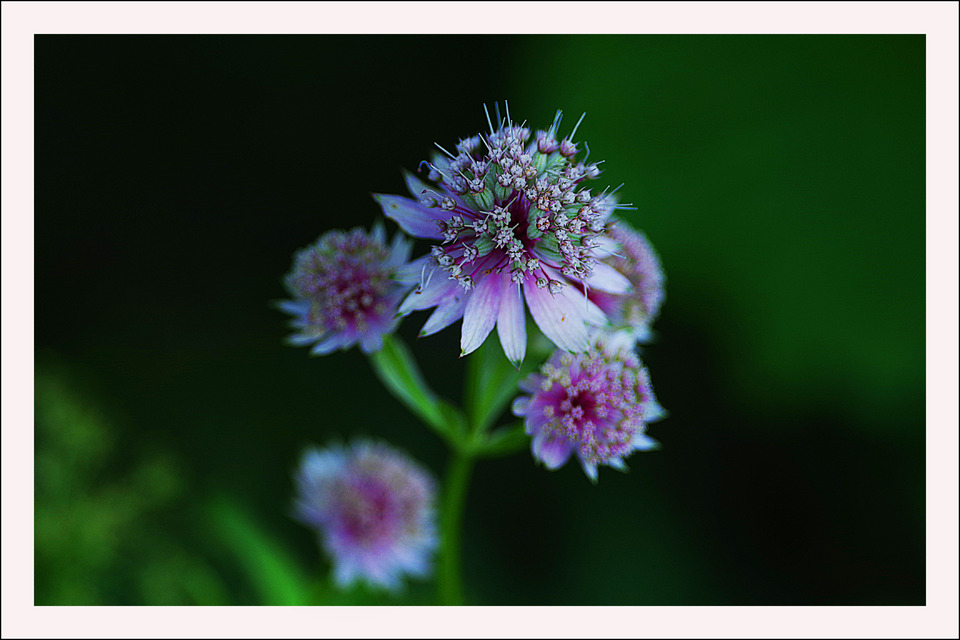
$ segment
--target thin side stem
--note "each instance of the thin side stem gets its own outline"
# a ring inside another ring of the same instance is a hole
[[[447,471],[444,487],[443,501],[441,508],[441,542],[438,578],[440,605],[463,605],[460,560],[460,536],[462,525],[464,503],[474,462],[473,457],[461,451],[454,450]]]

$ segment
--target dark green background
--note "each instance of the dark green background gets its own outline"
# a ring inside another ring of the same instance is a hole
[[[570,121],[587,112],[578,134],[605,163],[599,186],[625,184],[620,193],[639,208],[626,219],[646,232],[662,256],[669,284],[655,343],[642,353],[669,418],[650,429],[664,448],[630,458],[628,475],[603,469],[594,487],[574,463],[550,474],[526,453],[480,463],[472,482],[465,519],[464,576],[470,604],[920,604],[924,603],[924,40],[922,36],[170,37],[38,36],[36,43],[36,600],[37,604],[431,603],[432,585],[416,585],[400,600],[363,592],[336,595],[311,533],[290,519],[291,470],[304,444],[359,434],[380,436],[407,450],[440,475],[447,457],[443,445],[383,390],[358,350],[317,358],[282,344],[286,319],[271,307],[293,252],[329,229],[371,224],[380,214],[370,192],[402,193],[401,167],[414,169],[437,142],[447,146],[486,127],[482,105],[508,99],[513,116],[544,127],[560,107]],[[458,326],[413,344],[426,376],[442,395],[459,401],[463,378]],[[411,344],[426,315],[416,313],[399,331]]]

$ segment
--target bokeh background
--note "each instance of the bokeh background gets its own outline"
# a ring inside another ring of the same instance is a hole
[[[663,450],[633,456],[627,475],[604,469],[595,487],[573,463],[554,473],[535,466],[528,452],[479,463],[468,495],[464,539],[464,579],[470,604],[797,604],[924,604],[924,40],[922,36],[433,36],[205,37],[37,36],[36,52],[36,301],[35,603],[49,604],[432,604],[433,584],[416,582],[401,596],[332,590],[313,534],[290,518],[291,471],[304,445],[362,434],[390,440],[442,475],[445,447],[379,385],[365,358],[355,350],[317,359],[282,344],[287,320],[272,307],[293,252],[329,229],[371,225],[380,215],[370,192],[402,193],[401,167],[414,169],[438,141],[445,146],[486,128],[482,105],[509,99],[512,116],[545,127],[559,107],[572,120],[587,112],[579,133],[606,169],[601,178],[638,207],[626,220],[645,231],[661,255],[669,283],[655,343],[642,352],[669,418],[651,428]],[[415,314],[400,327],[433,387],[458,402],[464,380],[456,327],[416,342],[425,314]]]

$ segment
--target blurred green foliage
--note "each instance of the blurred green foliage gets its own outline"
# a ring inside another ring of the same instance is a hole
[[[482,105],[508,98],[513,116],[546,125],[560,107],[570,127],[586,111],[578,136],[604,164],[598,186],[625,184],[619,193],[639,208],[625,218],[648,234],[667,270],[667,296],[653,343],[642,354],[668,418],[650,428],[663,449],[631,458],[629,474],[602,471],[596,487],[573,464],[549,474],[524,454],[478,461],[466,506],[463,561],[467,602],[479,604],[921,604],[925,601],[924,464],[924,37],[920,36],[501,36],[143,37],[37,36],[36,53],[36,602],[48,604],[432,603],[433,585],[415,582],[403,596],[333,591],[314,533],[288,517],[291,470],[304,445],[357,435],[381,437],[406,450],[439,475],[447,462],[445,444],[390,396],[357,350],[317,359],[281,344],[286,322],[268,303],[284,295],[280,282],[293,252],[329,229],[370,224],[380,214],[369,193],[402,193],[401,167],[413,170],[433,149],[485,128]],[[437,396],[460,402],[467,363],[458,358],[458,326],[417,340],[425,314],[414,313],[399,330]],[[470,52],[469,79],[459,52]]]
[[[190,555],[156,527],[158,513],[183,498],[186,488],[177,469],[178,465],[170,456],[159,452],[118,451],[117,430],[89,396],[80,391],[61,365],[40,361],[35,369],[35,592],[37,604],[226,604],[225,588],[203,559]]]

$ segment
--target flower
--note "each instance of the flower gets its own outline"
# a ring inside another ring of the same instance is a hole
[[[324,355],[339,349],[347,349],[359,342],[361,350],[365,353],[377,352],[382,346],[382,336],[393,331],[398,323],[396,315],[400,301],[411,287],[392,278],[409,257],[412,243],[398,232],[391,246],[387,248],[383,226],[378,223],[369,234],[359,226],[348,232],[336,230],[325,233],[313,244],[295,253],[292,269],[284,278],[284,284],[294,299],[279,302],[280,309],[294,316],[291,326],[297,331],[288,338],[288,343],[299,346],[315,343],[311,350],[313,355]]]
[[[615,329],[627,330],[635,340],[647,340],[650,335],[649,327],[656,318],[664,298],[664,275],[657,255],[644,234],[622,222],[618,221],[608,226],[607,236],[617,243],[614,254],[604,259],[605,263],[627,277],[632,286],[632,290],[622,295],[615,295],[602,291],[591,291],[588,296],[606,315],[610,324]]]
[[[579,354],[556,351],[537,373],[532,374],[520,383],[520,388],[532,395],[518,397],[513,404],[513,413],[525,419],[526,432],[532,436],[532,454],[550,470],[563,466],[574,451],[589,479],[597,481],[597,465],[603,464],[622,470],[626,468],[622,460],[636,450],[649,450],[659,447],[658,443],[645,434],[647,424],[663,417],[665,413],[654,397],[647,370],[632,350],[616,340],[609,342],[601,335],[587,353]]]
[[[347,447],[335,446],[324,450],[313,448],[304,453],[296,475],[295,516],[305,524],[319,531],[323,548],[333,562],[335,583],[344,588],[359,579],[390,589],[399,588],[402,575],[425,576],[430,572],[433,552],[437,544],[434,507],[436,490],[432,477],[416,463],[400,452],[382,443],[360,440]]]
[[[551,126],[533,135],[530,129],[498,115],[496,129],[488,117],[491,132],[461,140],[454,153],[436,154],[428,165],[433,187],[406,173],[406,184],[415,199],[392,195],[373,194],[383,211],[410,235],[439,241],[428,255],[414,261],[404,272],[405,281],[420,283],[401,304],[400,314],[436,307],[420,333],[427,336],[462,318],[461,357],[478,348],[496,325],[505,354],[518,368],[526,351],[525,302],[536,324],[559,348],[578,353],[589,348],[589,326],[605,324],[604,314],[583,292],[596,289],[619,295],[630,290],[630,282],[615,269],[597,259],[608,255],[609,244],[600,237],[611,214],[619,206],[612,192],[593,195],[582,183],[599,175],[599,164],[576,160],[579,145],[573,141],[577,126],[567,137],[557,139],[562,114],[559,110]]]

